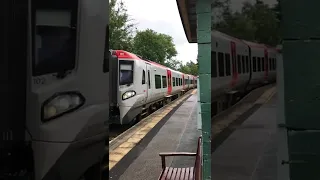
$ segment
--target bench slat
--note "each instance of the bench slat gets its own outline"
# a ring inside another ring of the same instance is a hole
[[[185,175],[186,171],[186,168],[182,168],[182,173],[180,179],[184,180]]]
[[[184,180],[189,180],[189,168],[186,168],[186,171]]]
[[[166,180],[169,180],[172,175],[173,169],[171,166],[169,169],[169,171],[167,175]]]
[[[194,167],[191,167],[190,170],[189,176],[189,180],[193,180],[194,178]]]
[[[168,173],[169,169],[169,167],[166,167],[162,174],[160,178],[162,178],[159,180],[166,180],[166,177]]]
[[[174,168],[173,171],[172,175],[171,180],[175,180],[175,178],[177,175],[177,170],[180,168]]]
[[[181,174],[182,170],[181,172],[182,168],[178,168],[176,178],[173,180],[179,180],[180,176],[181,178]]]

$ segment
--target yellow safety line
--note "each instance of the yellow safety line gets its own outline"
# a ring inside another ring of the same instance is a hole
[[[159,122],[175,107],[185,99],[189,96],[186,95],[164,108],[162,112],[159,114],[152,114],[141,121],[148,120],[148,122],[146,123],[141,124],[141,127],[136,130],[126,141],[113,150],[109,152],[109,171],[138,143],[142,140],[151,129]],[[196,89],[191,92],[191,94],[196,94],[197,90]],[[105,165],[104,169],[108,168]]]

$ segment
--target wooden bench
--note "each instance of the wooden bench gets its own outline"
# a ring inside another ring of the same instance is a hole
[[[162,162],[162,171],[160,176],[158,180],[201,180],[202,178],[202,158],[201,141],[201,137],[199,137],[198,139],[197,152],[195,153],[185,152],[181,152],[161,153],[159,154],[161,158]],[[196,157],[194,166],[192,167],[179,168],[167,167],[166,164],[165,157],[167,157],[168,156],[194,156]]]

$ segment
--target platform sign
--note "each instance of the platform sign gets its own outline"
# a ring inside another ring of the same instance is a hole
[[[198,77],[197,79],[197,128],[198,130],[202,130],[202,125],[201,112],[201,108],[200,93],[200,82]]]

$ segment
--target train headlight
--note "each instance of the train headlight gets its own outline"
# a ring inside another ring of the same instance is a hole
[[[125,100],[130,98],[136,95],[136,92],[134,91],[129,91],[125,92],[122,96],[122,100]]]
[[[48,121],[58,117],[64,114],[69,113],[77,109],[83,105],[85,101],[84,97],[79,93],[77,92],[65,92],[61,93],[58,93],[54,95],[44,102],[42,106],[42,121]]]

